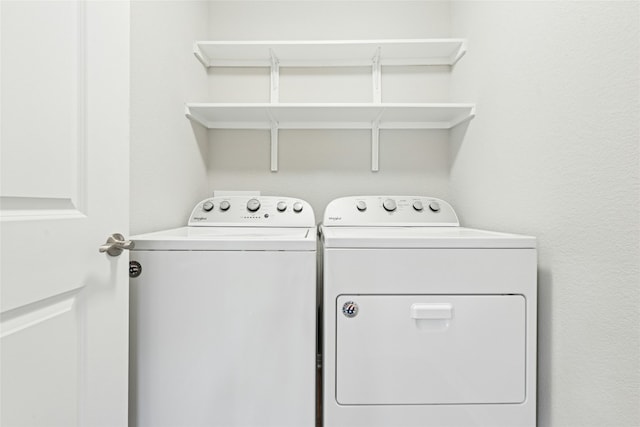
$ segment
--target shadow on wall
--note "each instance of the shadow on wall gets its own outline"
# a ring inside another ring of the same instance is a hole
[[[208,133],[207,129],[200,125],[190,120],[189,122],[201,156],[203,164],[206,166],[209,151],[208,147],[209,147]]]
[[[450,130],[449,140],[450,146],[450,170],[454,164],[458,154],[461,148],[466,135],[468,129],[473,119],[471,119],[461,124]]]
[[[350,174],[365,173],[370,176],[371,170],[371,130],[347,130],[280,130],[279,135],[279,166],[281,172],[292,173],[345,173]],[[445,173],[447,168],[448,132],[436,130],[427,131],[419,130],[382,130],[380,134],[380,173],[414,174],[419,177]],[[234,173],[252,171],[259,173],[268,172],[270,153],[270,133],[265,130],[229,130],[217,129],[209,132],[210,149],[209,166],[210,171]]]
[[[551,411],[552,391],[552,371],[551,366],[552,360],[551,356],[552,344],[551,340],[552,332],[552,326],[551,322],[552,316],[553,286],[553,279],[551,271],[547,269],[538,268],[538,318],[537,337],[538,341],[537,356],[537,425],[542,427],[551,425],[551,420],[550,415]]]

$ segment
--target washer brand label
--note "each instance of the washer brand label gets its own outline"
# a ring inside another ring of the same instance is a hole
[[[331,216],[333,217],[328,217],[329,220],[334,221],[338,221],[342,220],[342,217],[336,216]]]
[[[135,278],[139,276],[142,272],[142,267],[140,263],[136,261],[130,261],[129,274],[130,278]]]
[[[193,220],[196,221],[205,221],[208,219],[205,217],[194,217]]]
[[[348,318],[352,318],[356,316],[357,316],[359,309],[358,305],[354,302],[353,301],[349,301],[344,303],[342,310],[343,314]]]

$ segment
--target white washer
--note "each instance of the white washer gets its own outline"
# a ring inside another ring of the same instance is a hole
[[[206,199],[195,207],[186,227],[131,237],[136,247],[131,253],[131,275],[141,274],[131,280],[131,392],[130,425],[155,427],[166,426],[315,426],[316,324],[316,225],[311,205],[302,200],[284,197],[256,197],[232,196]]]
[[[387,196],[365,196],[336,199],[327,206],[321,228],[323,248],[323,419],[325,427],[348,426],[384,427],[393,426],[536,426],[536,344],[537,270],[536,240],[532,237],[461,228],[453,208],[443,200],[427,197]]]

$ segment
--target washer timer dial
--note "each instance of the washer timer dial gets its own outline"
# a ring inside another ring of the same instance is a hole
[[[256,212],[260,207],[261,206],[259,201],[258,200],[254,198],[255,199],[250,199],[247,203],[247,210],[249,210],[251,212]]]

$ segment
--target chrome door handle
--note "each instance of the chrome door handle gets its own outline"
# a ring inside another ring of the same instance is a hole
[[[122,234],[118,233],[115,233],[109,236],[105,244],[99,247],[99,252],[102,253],[106,252],[109,256],[118,256],[122,253],[124,249],[133,249],[135,245],[133,241],[126,240]]]

